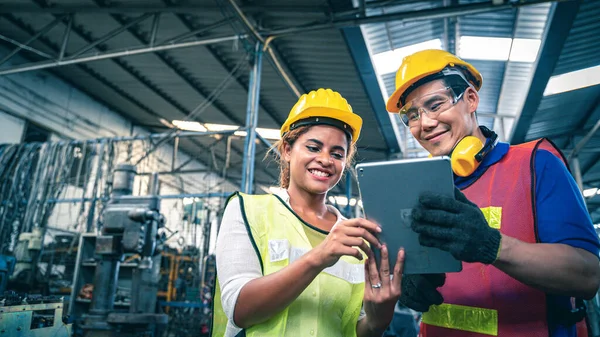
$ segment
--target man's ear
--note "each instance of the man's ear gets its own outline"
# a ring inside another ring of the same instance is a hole
[[[468,105],[469,111],[469,113],[473,113],[477,110],[479,102],[479,97],[478,93],[474,88],[470,87],[464,92],[463,98]]]

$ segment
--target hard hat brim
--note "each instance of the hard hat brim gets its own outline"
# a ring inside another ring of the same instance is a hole
[[[398,107],[398,103],[402,95],[411,85],[424,78],[439,72],[441,70],[435,70],[430,72],[424,73],[420,76],[416,77],[411,81],[406,83],[400,87],[396,89],[387,101],[386,106],[386,110],[391,113],[399,113],[401,107]]]

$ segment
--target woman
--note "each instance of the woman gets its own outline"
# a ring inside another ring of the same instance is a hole
[[[346,167],[350,167],[363,121],[340,94],[329,89],[320,89],[301,96],[281,128],[282,139],[276,144],[280,154],[280,185],[285,191],[281,196],[237,194],[230,199],[224,213],[217,241],[216,258],[218,276],[212,336],[339,336],[381,336],[391,320],[400,291],[404,251],[398,252],[398,261],[391,278],[386,247],[380,245],[374,234],[381,231],[378,226],[364,219],[345,219],[337,209],[325,203],[327,194],[340,180]],[[383,261],[379,272],[368,243],[381,248]],[[364,263],[364,254],[369,258]]]

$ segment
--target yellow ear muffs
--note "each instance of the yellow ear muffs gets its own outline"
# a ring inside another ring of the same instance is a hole
[[[453,171],[457,176],[466,177],[472,174],[476,170],[480,163],[480,162],[476,157],[484,149],[484,144],[476,136],[467,136],[460,141],[455,147],[451,155],[451,166]]]

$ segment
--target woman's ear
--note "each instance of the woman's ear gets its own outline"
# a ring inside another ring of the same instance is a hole
[[[291,155],[292,147],[289,143],[285,142],[284,141],[283,148],[283,152],[281,155],[285,162],[289,163],[291,159]]]
[[[477,110],[479,102],[479,97],[478,92],[472,87],[468,87],[470,88],[467,88],[463,96],[463,98],[468,105],[469,111],[470,114],[474,113]]]

